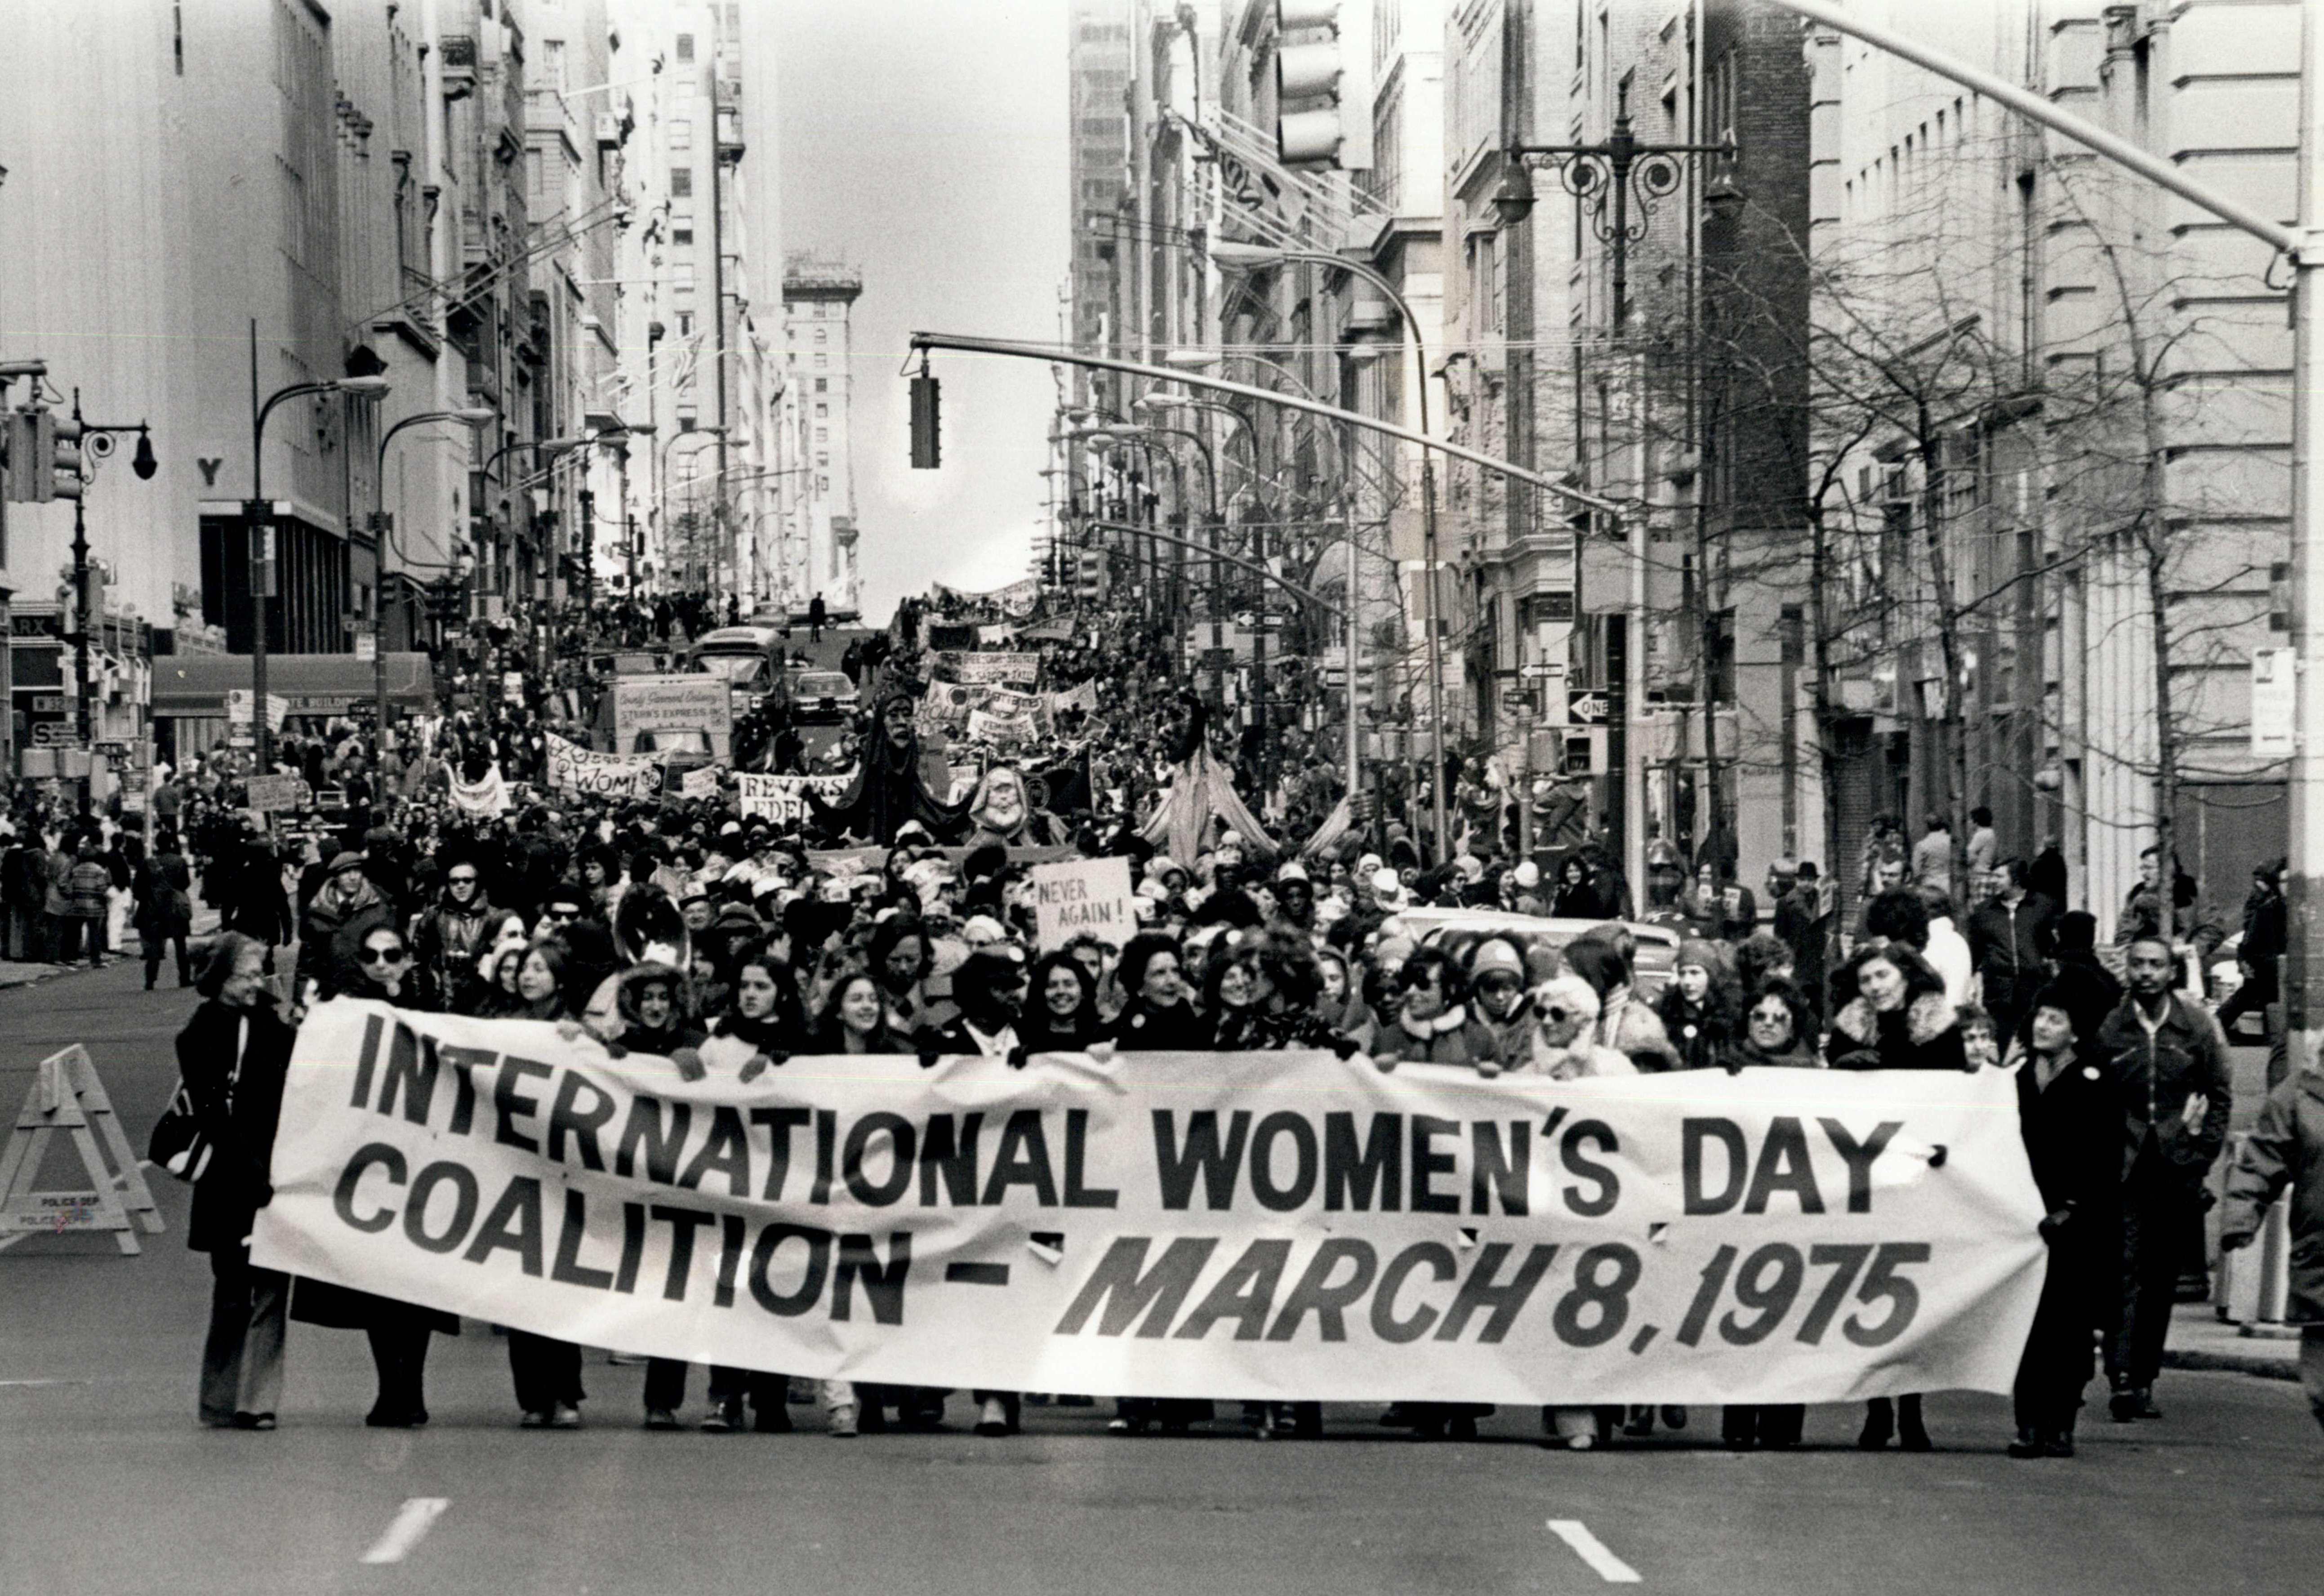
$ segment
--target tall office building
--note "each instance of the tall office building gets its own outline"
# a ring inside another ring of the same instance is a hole
[[[795,254],[787,263],[784,281],[788,372],[783,401],[785,455],[794,464],[782,479],[780,585],[794,610],[803,608],[819,593],[831,612],[858,611],[857,532],[852,476],[852,306],[862,291],[861,275],[841,263]]]

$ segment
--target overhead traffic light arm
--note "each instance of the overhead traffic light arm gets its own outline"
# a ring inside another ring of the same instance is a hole
[[[1093,519],[1084,524],[1100,530],[1111,530],[1153,540],[1184,549],[1248,570],[1298,598],[1336,616],[1345,614],[1342,606],[1275,573],[1258,562],[1221,550],[1210,544],[1167,533],[1147,526],[1109,520]]]
[[[1126,374],[1235,396],[1320,416],[1462,459],[1512,480],[1523,482],[1609,518],[1609,532],[1618,531],[1620,521],[1643,506],[1624,503],[1576,488],[1560,479],[1465,446],[1322,401],[1169,366],[1153,365],[1040,344],[930,332],[913,332],[909,343],[915,351],[945,349],[1039,361]]]

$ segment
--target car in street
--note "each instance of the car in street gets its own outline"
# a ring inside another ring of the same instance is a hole
[[[802,724],[849,724],[861,707],[861,696],[857,685],[841,671],[806,669],[797,673],[790,686],[794,719]]]
[[[1509,936],[1529,953],[1538,946],[1558,950],[1605,922],[1581,918],[1534,917],[1507,911],[1478,909],[1426,907],[1408,909],[1388,918],[1382,927],[1382,935],[1401,935],[1423,946],[1441,946],[1459,959],[1488,935],[1500,934]],[[1657,997],[1673,978],[1681,936],[1671,927],[1632,921],[1622,923],[1638,944],[1633,973],[1637,993],[1649,1001]]]

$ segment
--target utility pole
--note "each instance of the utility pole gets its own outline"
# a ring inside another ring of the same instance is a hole
[[[719,429],[717,446],[718,484],[713,505],[715,530],[714,549],[724,548],[727,536],[725,508],[731,430],[728,404],[726,296],[724,291],[724,172],[726,145],[723,107],[719,101],[719,51],[714,25],[714,42],[707,74],[712,143],[711,195],[713,216],[714,269],[713,272],[716,405]],[[708,588],[718,586],[714,551]]]

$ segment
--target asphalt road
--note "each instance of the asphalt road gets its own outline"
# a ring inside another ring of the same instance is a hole
[[[1333,1407],[1325,1441],[1259,1444],[1231,1425],[1188,1440],[1108,1438],[1104,1408],[1029,1407],[1022,1437],[978,1441],[956,1397],[949,1432],[833,1442],[807,1405],[792,1436],[645,1434],[639,1426],[641,1368],[589,1359],[587,1428],[579,1434],[519,1431],[501,1342],[480,1325],[434,1346],[426,1431],[366,1431],[371,1371],[360,1335],[293,1326],[281,1430],[271,1435],[203,1430],[192,1410],[209,1281],[205,1259],[184,1250],[185,1187],[155,1180],[170,1230],[128,1259],[97,1238],[34,1238],[0,1253],[0,1593],[484,1592],[962,1591],[1583,1592],[1633,1573],[1642,1589],[1684,1592],[2292,1591],[2312,1589],[2324,1548],[2324,1443],[2293,1385],[2224,1374],[2166,1373],[2160,1424],[2085,1423],[2080,1460],[2024,1463],[2006,1459],[2006,1405],[1987,1396],[1932,1399],[1933,1454],[1858,1454],[1853,1410],[1815,1409],[1802,1452],[1732,1456],[1716,1446],[1716,1414],[1699,1410],[1684,1433],[1579,1455],[1541,1450],[1529,1415],[1504,1410],[1474,1444],[1421,1444],[1376,1427],[1371,1408]],[[0,994],[0,1110],[21,1102],[39,1056],[87,1042],[138,1147],[175,1082],[170,1043],[192,995],[142,992],[142,967],[124,964]]]

